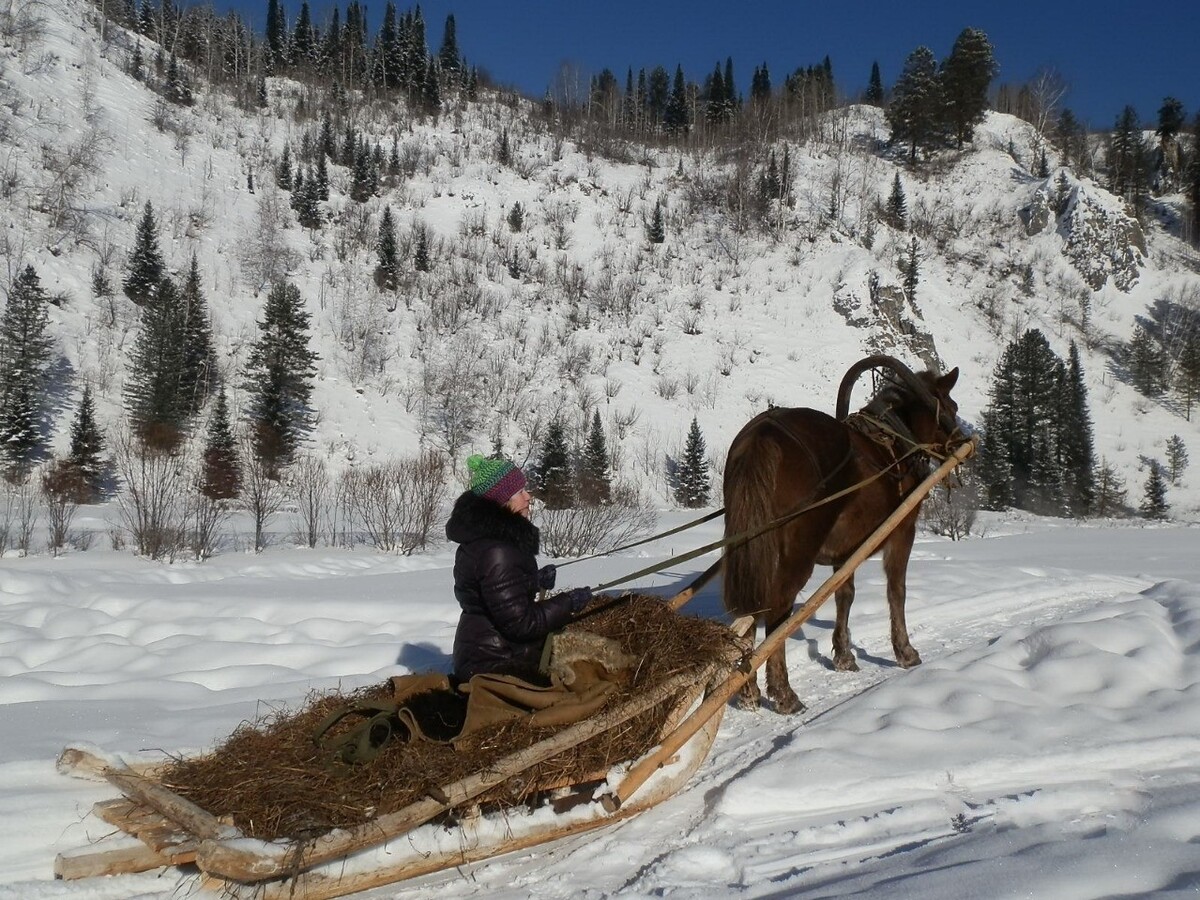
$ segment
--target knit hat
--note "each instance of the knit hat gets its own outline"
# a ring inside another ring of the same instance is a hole
[[[502,505],[526,487],[527,482],[523,472],[512,463],[502,458],[487,458],[477,454],[468,457],[467,464],[470,475],[469,488],[474,494]]]

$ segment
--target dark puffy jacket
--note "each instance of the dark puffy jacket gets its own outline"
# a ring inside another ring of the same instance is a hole
[[[458,497],[446,526],[447,539],[459,544],[454,563],[454,592],[462,610],[455,636],[453,651],[454,675],[463,682],[479,672],[530,675],[537,670],[546,636],[566,625],[571,617],[571,604],[565,593],[536,603],[538,530],[528,519],[469,491]]]

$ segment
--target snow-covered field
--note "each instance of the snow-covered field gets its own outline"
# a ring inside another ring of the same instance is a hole
[[[910,572],[909,623],[925,664],[905,672],[892,663],[879,562],[865,564],[852,623],[861,672],[834,673],[828,664],[832,608],[824,608],[788,646],[792,682],[810,710],[795,718],[729,709],[712,753],[692,783],[670,801],[620,826],[469,868],[365,893],[363,897],[826,897],[913,898],[1020,897],[1089,898],[1189,894],[1200,890],[1200,558],[1194,526],[1076,525],[1056,520],[987,519],[984,536],[956,543],[926,535],[919,538]],[[52,881],[53,857],[108,830],[86,813],[112,789],[56,774],[54,758],[67,743],[84,742],[127,754],[196,751],[212,745],[264,705],[299,704],[310,689],[372,684],[394,673],[446,668],[457,610],[449,592],[451,546],[417,557],[274,549],[258,556],[228,553],[201,565],[162,565],[100,548],[59,558],[6,558],[0,570],[0,894],[3,900],[178,898],[192,887],[172,872],[68,883]],[[716,538],[720,521],[646,547],[644,556],[592,561],[562,570],[560,583],[600,583]],[[698,559],[639,585],[667,593],[687,582],[712,560]],[[721,616],[718,588],[709,586],[688,608],[694,615]]]

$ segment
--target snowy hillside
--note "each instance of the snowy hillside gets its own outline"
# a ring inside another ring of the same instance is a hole
[[[886,126],[878,109],[854,106],[828,114],[817,137],[789,146],[796,199],[773,234],[745,229],[713,198],[727,188],[742,151],[628,149],[620,163],[557,138],[527,103],[487,95],[475,104],[451,98],[438,122],[416,119],[400,107],[352,107],[347,121],[386,155],[396,149],[404,170],[363,205],[348,199],[350,171],[330,165],[329,221],[315,231],[301,228],[273,174],[286,144],[293,154],[321,125],[309,88],[270,79],[268,108],[250,113],[196,81],[194,107],[169,104],[128,73],[132,38],[112,26],[102,45],[94,12],[76,0],[54,0],[38,35],[1,46],[0,139],[4,171],[0,204],[6,279],[31,262],[55,300],[51,446],[61,452],[84,383],[92,384],[102,425],[115,428],[139,310],[119,290],[138,220],[148,200],[159,216],[161,249],[173,271],[183,275],[195,254],[212,315],[222,374],[238,409],[241,373],[270,278],[286,276],[300,288],[312,318],[312,347],[321,355],[313,400],[320,418],[305,448],[335,468],[414,452],[425,444],[460,456],[500,440],[523,460],[551,417],[565,413],[576,440],[599,409],[619,474],[668,504],[667,457],[677,457],[695,415],[718,472],[732,434],[767,403],[832,409],[837,379],[856,358],[879,350],[964,370],[957,392],[964,418],[978,419],[999,353],[1021,330],[1038,326],[1064,358],[1071,340],[1080,343],[1096,431],[1096,454],[1117,466],[1136,506],[1148,458],[1163,458],[1166,439],[1178,433],[1197,455],[1200,427],[1167,403],[1145,399],[1125,381],[1111,354],[1157,299],[1196,303],[1198,258],[1166,230],[1171,197],[1141,235],[1111,195],[1093,181],[1070,178],[1068,211],[1048,210],[1059,180],[1052,147],[1049,179],[1031,176],[1037,138],[1028,123],[993,113],[977,131],[974,146],[917,175],[885,149]],[[385,206],[397,217],[404,274],[399,292],[381,291],[373,282],[376,230]],[[898,172],[907,196],[910,231],[895,231],[877,219]],[[1175,518],[1200,518],[1200,480],[1190,472],[1168,495]],[[921,272],[915,298],[904,297],[899,266],[915,234]],[[411,263],[413,234],[423,226],[430,232],[431,271],[415,272]],[[665,211],[666,241],[649,245],[645,225],[658,201]],[[466,434],[449,431],[436,413],[458,403]],[[95,272],[105,272],[117,295],[97,298],[91,286]],[[506,218],[518,201],[527,212],[522,230],[513,231]],[[511,163],[496,159],[502,137],[511,143]]]

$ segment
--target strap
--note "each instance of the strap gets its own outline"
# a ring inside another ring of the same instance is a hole
[[[345,768],[353,765],[367,763],[375,759],[383,747],[396,734],[405,730],[397,718],[397,704],[388,702],[379,702],[344,708],[333,712],[322,721],[314,731],[313,742],[322,751],[330,755],[326,767],[338,774],[346,774]],[[343,733],[330,738],[325,737],[332,727],[347,717],[353,715],[362,715],[365,719]]]

